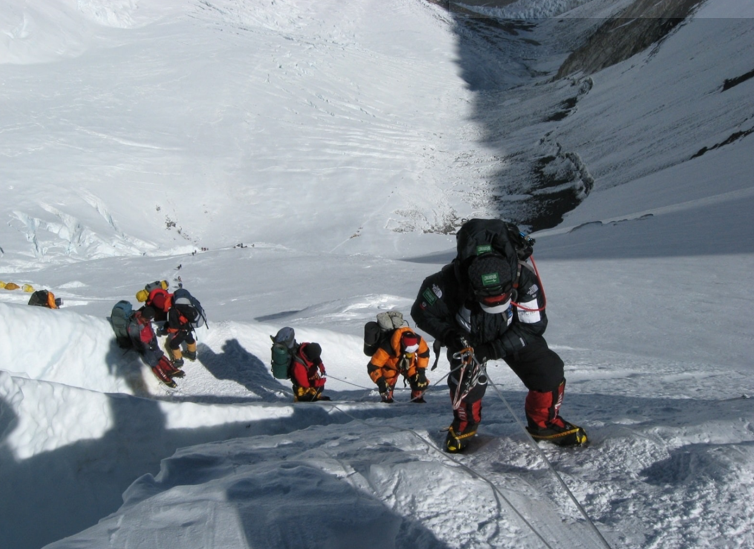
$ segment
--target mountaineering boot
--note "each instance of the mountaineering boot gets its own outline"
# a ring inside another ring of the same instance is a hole
[[[162,368],[159,363],[153,367],[152,366],[152,370],[156,377],[163,383],[169,387],[173,388],[177,387],[176,383],[170,378]]]
[[[386,403],[393,403],[393,387],[383,378],[379,378],[376,382],[379,393],[380,394],[381,402]]]
[[[195,343],[188,343],[187,345],[187,349],[184,355],[187,359],[191,361],[195,361],[197,357],[197,344]]]
[[[393,403],[394,401],[393,396],[393,392],[392,388],[388,388],[385,392],[380,392],[381,402],[386,403]]]
[[[168,358],[175,367],[180,368],[185,364],[182,358],[182,352],[180,346],[176,349],[172,349],[170,346],[171,338],[169,337],[165,342],[164,347]]]
[[[326,396],[322,394],[322,393],[324,389],[325,388],[321,387],[317,389],[316,396],[315,400],[320,401],[329,401],[332,399],[328,396]]]
[[[452,425],[448,428],[448,433],[445,442],[445,451],[449,453],[459,453],[467,448],[470,438],[476,434],[476,427],[468,429],[466,432],[460,434],[456,434]]]
[[[426,403],[426,401],[423,397],[424,392],[425,391],[421,390],[416,391],[412,390],[411,395],[411,402],[415,403],[419,403],[421,404]]]
[[[161,368],[164,373],[171,378],[182,378],[185,376],[185,372],[175,367],[167,358],[163,356],[160,360],[158,364]]]
[[[316,388],[312,387],[306,387],[296,386],[294,389],[294,402],[310,402],[318,400],[320,396]]]
[[[177,368],[183,367],[184,363],[182,356],[181,348],[176,349],[172,349],[168,347],[169,357],[173,366]]]
[[[549,441],[560,446],[576,446],[584,444],[588,442],[587,436],[583,428],[574,425],[559,417],[544,427],[533,426],[528,426],[527,430],[535,441]]]
[[[584,444],[588,441],[585,430],[566,421],[557,414],[562,403],[565,384],[564,379],[554,391],[544,392],[530,390],[525,400],[525,411],[528,423],[527,430],[536,441],[547,440],[561,446],[572,446]]]

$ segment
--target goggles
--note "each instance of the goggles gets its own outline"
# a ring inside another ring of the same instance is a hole
[[[478,302],[489,307],[494,307],[502,304],[511,299],[512,282],[508,282],[507,284],[495,286],[474,291],[475,298]]]

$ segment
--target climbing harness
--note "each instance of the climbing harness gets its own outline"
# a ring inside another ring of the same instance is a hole
[[[450,372],[458,372],[457,386],[455,392],[451,397],[453,410],[458,410],[462,404],[462,402],[474,387],[478,385],[484,385],[488,382],[486,371],[486,363],[480,363],[476,358],[472,347],[468,346],[458,352],[453,354],[453,359],[460,361],[459,365]]]

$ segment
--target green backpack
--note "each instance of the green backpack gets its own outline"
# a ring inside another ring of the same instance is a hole
[[[296,351],[297,345],[293,328],[285,327],[279,330],[275,336],[270,336],[272,341],[271,354],[271,367],[273,376],[277,379],[290,379],[290,367],[293,355]]]

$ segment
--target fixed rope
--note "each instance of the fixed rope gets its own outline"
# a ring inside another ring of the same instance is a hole
[[[559,482],[569,497],[575,505],[589,526],[598,537],[602,544],[608,549],[613,549],[593,522],[584,508],[577,499],[559,474],[552,465],[543,451],[531,436],[517,416],[510,405],[496,385],[488,377],[488,381],[513,417],[515,421],[525,434],[527,439],[535,449],[539,456]]]
[[[546,548],[553,549],[552,547],[532,523],[528,520],[493,482],[469,466],[459,461],[441,450],[430,441],[427,440],[413,429],[408,429],[387,425],[388,428],[398,432],[406,432],[411,434],[420,440],[431,449],[447,460],[452,462],[472,475],[488,484],[492,489],[494,493],[502,499],[519,519],[527,526]],[[349,413],[330,402],[323,402],[322,404],[328,405],[333,409],[338,411],[356,421],[363,424],[374,431],[373,425]]]

